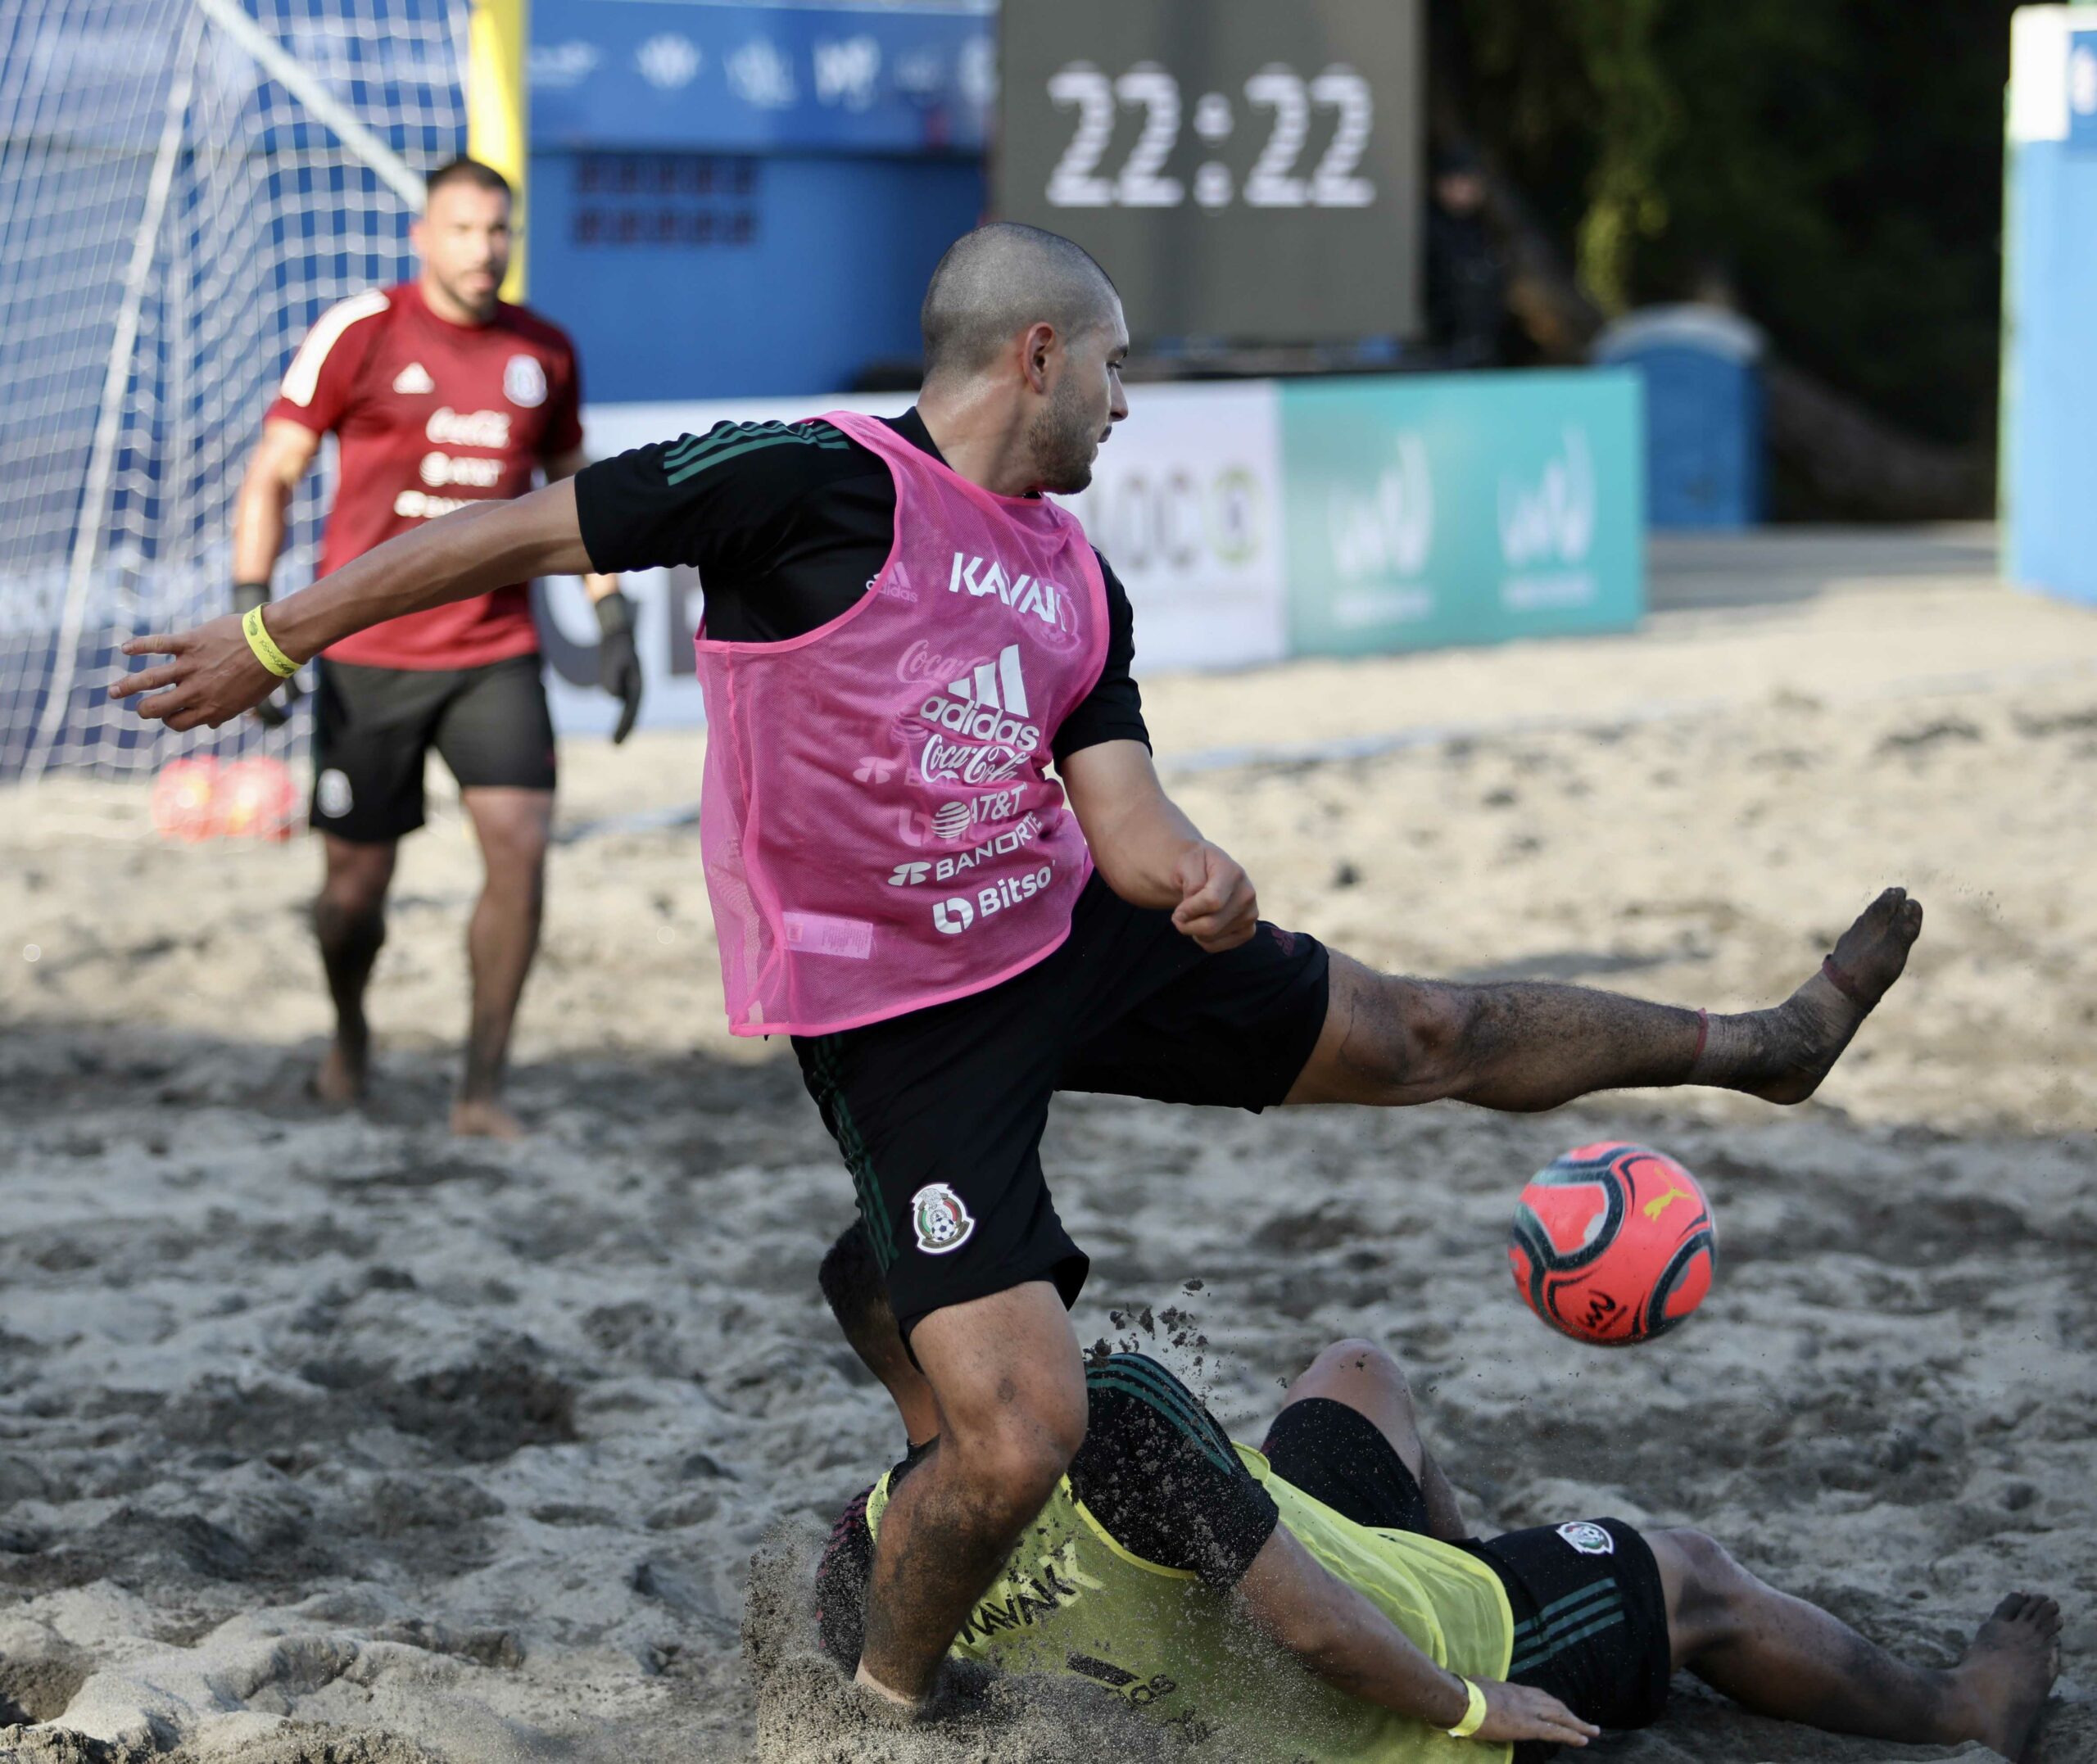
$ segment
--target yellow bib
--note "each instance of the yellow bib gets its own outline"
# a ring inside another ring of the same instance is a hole
[[[1507,1744],[1461,1740],[1327,1685],[1231,1615],[1228,1600],[1189,1572],[1153,1564],[1122,1549],[1075,1495],[1066,1477],[961,1631],[952,1651],[1010,1672],[1068,1672],[1103,1683],[1148,1713],[1201,1736],[1212,1730],[1262,1757],[1320,1764],[1506,1764]],[[1278,1504],[1282,1523],[1323,1566],[1370,1600],[1436,1663],[1466,1677],[1504,1679],[1511,1654],[1513,1617],[1500,1579],[1477,1558],[1427,1536],[1357,1525],[1274,1474],[1261,1454],[1238,1445],[1239,1457]],[[867,1523],[876,1535],[890,1489],[885,1475],[867,1501]]]

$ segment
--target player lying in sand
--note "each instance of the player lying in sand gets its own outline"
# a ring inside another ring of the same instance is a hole
[[[1825,1611],[1767,1586],[1701,1531],[1637,1531],[1618,1518],[1583,1518],[1480,1540],[1468,1536],[1449,1481],[1424,1445],[1403,1372],[1383,1350],[1359,1339],[1329,1346],[1291,1387],[1259,1453],[1234,1445],[1190,1391],[1156,1361],[1128,1352],[1090,1360],[1085,1375],[1090,1427],[1068,1472],[962,1626],[953,1653],[1003,1671],[1073,1674],[1107,1686],[1147,1714],[1257,1757],[1397,1761],[1456,1756],[1443,1733],[1480,1743],[1478,1755],[1534,1758],[1606,1730],[1645,1726],[1665,1707],[1671,1671],[1686,1668],[1755,1712],[1837,1732],[1913,1744],[1983,1743],[2013,1761],[2025,1752],[2056,1670],[2059,1609],[2052,1599],[2013,1592],[1981,1626],[1954,1668],[1904,1665]],[[854,1225],[824,1259],[822,1291],[853,1347],[895,1400],[909,1454],[839,1517],[817,1575],[818,1619],[824,1647],[847,1671],[860,1657],[863,1602],[885,1509],[931,1450],[940,1418],[930,1386],[908,1359],[862,1227]]]
[[[688,564],[701,570],[706,610],[696,660],[709,711],[701,836],[731,1031],[791,1036],[807,1085],[849,1168],[898,1319],[946,1418],[941,1446],[904,1485],[882,1531],[861,1675],[901,1703],[921,1696],[960,1625],[1079,1447],[1089,1412],[1078,1344],[1067,1316],[1089,1266],[1051,1202],[1039,1147],[1056,1092],[1079,1089],[1253,1110],[1284,1103],[1405,1106],[1448,1097],[1498,1110],[1543,1110],[1608,1088],[1706,1084],[1789,1104],[1811,1095],[1901,971],[1923,923],[1921,904],[1892,888],[1868,907],[1786,1001],[1723,1015],[1555,984],[1461,986],[1375,973],[1310,938],[1260,920],[1249,877],[1166,795],[1154,768],[1133,673],[1133,611],[1112,571],[1048,494],[1083,490],[1102,441],[1129,412],[1119,373],[1130,341],[1118,296],[1102,268],[1067,239],[1002,223],[958,240],[935,269],[923,311],[927,373],[917,409],[892,422],[841,411],[803,423],[733,425],[621,455],[514,503],[473,505],[385,544],[272,607],[254,633],[234,618],[126,644],[127,653],[170,654],[112,689],[177,730],[220,724],[268,695],[281,668],[378,622],[541,575]],[[1390,910],[1428,910],[1418,888]]]

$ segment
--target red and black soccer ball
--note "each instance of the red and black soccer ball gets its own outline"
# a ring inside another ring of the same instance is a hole
[[[1533,1177],[1520,1197],[1510,1235],[1509,1254],[1516,1285],[1535,1314],[1565,1336],[1589,1345],[1618,1347],[1651,1341],[1681,1325],[1710,1291],[1716,1267],[1715,1229],[1709,1204],[1694,1177],[1676,1160],[1646,1147],[1623,1142],[1601,1142],[1570,1150]]]

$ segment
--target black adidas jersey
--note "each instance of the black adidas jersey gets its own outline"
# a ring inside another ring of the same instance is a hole
[[[640,448],[587,467],[574,481],[582,536],[594,568],[607,573],[687,564],[700,572],[709,635],[735,643],[778,641],[804,635],[844,613],[867,592],[891,549],[895,507],[895,482],[885,462],[828,424],[722,424],[705,434]],[[1109,618],[1109,645],[1101,680],[1056,732],[1051,747],[1059,761],[1086,747],[1118,739],[1149,742],[1133,669],[1133,613],[1125,590],[1102,558]],[[914,409],[888,425],[920,449],[939,457],[930,432]]]
[[[1279,1521],[1273,1498],[1245,1468],[1221,1427],[1180,1379],[1145,1355],[1124,1353],[1092,1361],[1087,1365],[1088,1430],[1067,1472],[1074,1492],[1119,1545],[1157,1566],[1194,1572],[1212,1586],[1227,1590],[1243,1576]],[[818,1575],[818,1614],[826,1649],[849,1667],[858,1658],[864,1584],[871,1569],[873,1545],[864,1519],[868,1490],[854,1499],[834,1524]],[[913,1450],[891,1472],[891,1491],[923,1457],[930,1445]]]

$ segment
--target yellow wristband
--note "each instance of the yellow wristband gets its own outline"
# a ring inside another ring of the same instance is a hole
[[[1488,1702],[1484,1693],[1479,1685],[1468,1680],[1462,1680],[1469,1695],[1469,1705],[1464,1716],[1455,1726],[1446,1730],[1450,1737],[1465,1740],[1476,1734],[1484,1723],[1488,1712]]]
[[[242,617],[242,628],[251,649],[260,664],[278,678],[288,678],[296,674],[300,664],[292,660],[274,642],[264,623],[260,605],[251,608]]]

